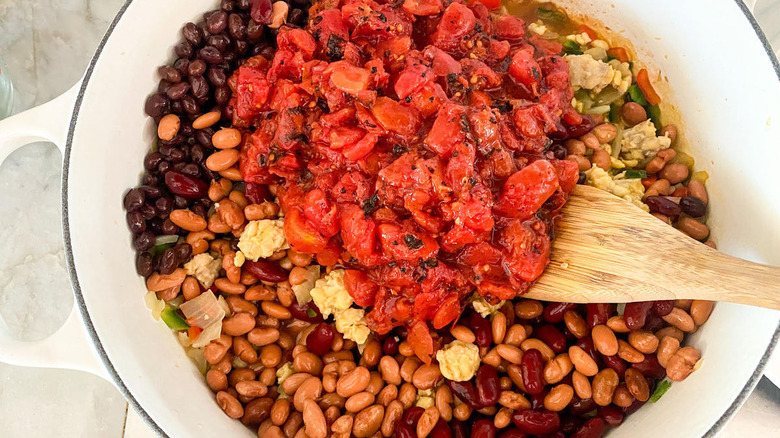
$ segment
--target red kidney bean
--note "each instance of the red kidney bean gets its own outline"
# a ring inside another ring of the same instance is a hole
[[[654,314],[660,317],[666,316],[673,310],[674,306],[674,300],[663,300],[659,301],[656,301],[653,303],[652,310]]]
[[[390,335],[384,340],[383,347],[383,354],[390,356],[395,356],[398,352],[399,341],[394,336]]]
[[[606,424],[611,427],[617,427],[622,423],[624,419],[624,415],[623,411],[619,408],[613,405],[607,405],[609,406],[598,407],[597,416],[603,419]]]
[[[561,432],[565,434],[569,435],[574,433],[581,428],[584,423],[584,419],[580,417],[567,415],[561,418]]]
[[[319,356],[325,355],[330,349],[335,333],[333,326],[325,323],[319,323],[306,338],[306,345],[309,350]]]
[[[598,407],[596,403],[591,399],[581,399],[575,394],[568,408],[571,414],[580,416],[585,414],[594,410]]]
[[[550,138],[561,140],[580,137],[592,131],[596,124],[590,116],[582,114],[580,123],[575,125],[569,124],[566,120],[561,119],[560,125],[557,130],[550,133]]]
[[[627,367],[626,363],[622,359],[617,356],[608,356],[602,355],[603,360],[605,365],[617,372],[620,378],[623,379]]]
[[[541,435],[556,432],[560,426],[560,419],[557,413],[545,410],[539,410],[524,409],[515,412],[512,417],[513,422],[521,432],[529,434]]]
[[[434,427],[428,436],[432,438],[451,438],[452,434],[450,428],[447,424],[448,423],[441,418]]]
[[[495,438],[496,432],[496,428],[492,420],[487,419],[483,419],[476,422],[472,428],[471,436],[475,438]]]
[[[699,199],[695,197],[691,196],[686,196],[680,199],[680,206],[683,212],[692,217],[697,218],[703,216],[706,212],[706,204]]]
[[[325,321],[316,305],[312,302],[303,305],[299,304],[296,299],[289,308],[289,309],[293,317],[311,323],[319,323]],[[315,316],[310,316],[311,313]]]
[[[404,414],[402,418],[402,424],[415,427],[420,418],[426,410],[421,407],[415,406],[408,409]]]
[[[523,432],[516,428],[511,428],[513,429],[506,430],[499,435],[499,438],[528,438],[529,435]]]
[[[644,201],[648,206],[652,213],[659,213],[666,216],[678,216],[681,212],[681,207],[675,202],[663,196],[648,196]]]
[[[552,349],[556,353],[561,353],[567,350],[568,347],[565,335],[558,329],[554,325],[546,324],[534,329],[533,333],[533,337],[540,339]]]
[[[186,199],[197,199],[206,196],[208,188],[206,183],[199,179],[188,176],[178,171],[170,170],[165,175],[165,184],[172,193]]]
[[[622,408],[623,413],[627,416],[635,412],[645,404],[646,402],[641,401],[635,398],[631,405],[625,408]]]
[[[452,419],[449,423],[452,433],[452,438],[469,438],[470,432],[468,426],[464,423],[456,419]]]
[[[470,327],[474,333],[476,338],[476,344],[480,347],[488,348],[492,341],[492,331],[490,322],[477,313],[472,313],[470,320]]]
[[[253,261],[247,260],[242,267],[250,274],[262,281],[275,282],[275,283],[282,282],[288,279],[288,274],[278,263],[261,259],[257,261]]]
[[[251,203],[255,204],[259,204],[267,200],[271,199],[270,193],[266,185],[254,183],[246,183],[245,192],[246,197]]]
[[[603,419],[596,417],[587,421],[571,438],[599,438],[604,435],[605,429],[605,423]]]
[[[623,316],[626,326],[630,330],[639,330],[645,325],[647,314],[653,305],[653,302],[640,302],[628,303],[626,304]]]
[[[551,323],[559,323],[563,321],[564,315],[566,311],[574,308],[578,305],[571,303],[549,303],[544,309],[542,316],[545,321]]]
[[[596,350],[591,337],[587,336],[577,340],[576,345],[583,349],[595,362],[601,368],[603,363],[601,354],[599,354]]]
[[[646,321],[643,327],[643,329],[648,331],[653,332],[657,331],[664,327],[665,321],[659,316],[652,312],[647,315]]]
[[[523,355],[521,361],[521,368],[523,383],[528,393],[534,395],[541,393],[544,389],[545,384],[544,377],[544,360],[541,352],[535,349],[528,349]]]
[[[587,322],[591,328],[595,327],[596,325],[605,324],[613,312],[613,304],[598,303],[586,304],[587,314]]]
[[[471,408],[475,410],[481,409],[483,406],[479,403],[476,390],[473,383],[469,381],[463,382],[458,382],[446,379],[446,383],[447,385],[453,393],[455,395],[464,402]]]
[[[416,438],[417,436],[415,429],[411,426],[402,423],[398,423],[396,427],[395,433],[397,438]]]
[[[495,404],[498,402],[501,390],[499,377],[495,368],[491,365],[483,364],[478,370],[476,374],[475,384],[477,393],[477,401],[483,406],[490,406]]]
[[[665,369],[659,364],[657,358],[655,354],[647,354],[649,355],[644,355],[645,359],[641,362],[632,365],[632,368],[634,368],[641,372],[645,377],[651,377],[656,379],[660,379],[664,377],[666,373]]]
[[[255,23],[260,24],[271,24],[272,14],[272,4],[271,0],[250,0],[251,8],[250,12],[250,16]]]

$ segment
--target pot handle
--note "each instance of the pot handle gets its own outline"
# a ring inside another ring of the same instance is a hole
[[[37,367],[71,369],[85,371],[112,381],[98,356],[87,332],[76,304],[75,303],[66,321],[56,332],[44,339],[35,341],[22,341],[13,336],[4,320],[0,316],[0,361],[14,365]],[[81,81],[60,96],[51,101],[0,121],[0,164],[15,150],[27,144],[40,141],[53,142],[63,153],[65,146],[75,103],[81,88]]]

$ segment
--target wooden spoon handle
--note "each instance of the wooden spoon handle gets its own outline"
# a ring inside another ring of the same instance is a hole
[[[677,299],[697,299],[731,302],[771,308],[780,310],[780,269],[743,260],[724,254],[690,238],[677,230],[619,198],[592,187],[577,186],[562,215],[551,250],[551,261],[545,272],[527,294],[529,298],[551,301],[584,303],[593,302],[609,303]]]

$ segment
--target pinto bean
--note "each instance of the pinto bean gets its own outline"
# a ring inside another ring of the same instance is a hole
[[[387,407],[382,421],[380,426],[382,435],[386,438],[392,436],[396,429],[397,424],[401,419],[404,409],[404,407],[401,402],[394,400]]]
[[[619,383],[619,377],[616,371],[610,368],[605,368],[597,373],[593,378],[592,387],[592,398],[595,403],[600,406],[606,406],[611,403],[615,390]]]
[[[714,305],[713,301],[699,300],[694,300],[691,305],[690,310],[690,314],[695,324],[699,326],[705,323],[709,318],[712,312]]]
[[[336,390],[339,395],[343,397],[348,397],[357,393],[365,390],[369,383],[371,376],[369,370],[366,368],[361,366],[354,369],[341,376],[341,377],[337,382],[337,386]]]
[[[383,406],[373,405],[361,411],[355,416],[355,420],[353,426],[353,435],[358,438],[363,438],[368,437],[377,432],[380,428],[385,414],[385,410]]]
[[[695,323],[693,319],[685,310],[675,307],[672,312],[667,315],[662,317],[662,319],[671,325],[685,332],[692,332],[695,328]]]
[[[234,419],[241,418],[244,414],[244,409],[240,402],[236,398],[225,391],[221,391],[216,394],[216,398],[217,402],[220,407],[229,417]]]
[[[303,408],[302,412],[306,435],[310,438],[325,438],[327,435],[327,423],[323,412],[316,402],[310,399],[306,399],[303,403]]]
[[[680,349],[670,357],[667,367],[666,366],[667,376],[674,381],[681,381],[688,377],[694,370],[695,365],[701,358],[701,353],[695,347],[687,346]]]

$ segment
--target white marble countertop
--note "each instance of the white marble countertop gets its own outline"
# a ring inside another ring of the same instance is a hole
[[[27,146],[11,155],[0,169],[0,247],[14,249],[0,253],[0,314],[21,339],[39,339],[55,331],[65,319],[73,301],[65,268],[60,226],[60,153],[52,144],[41,143]],[[0,52],[16,90],[15,112],[47,101],[63,92],[78,80],[107,26],[124,0],[0,0]],[[7,438],[79,437],[84,438],[139,438],[153,436],[131,411],[117,390],[109,382],[82,372],[18,367],[0,363],[0,436]],[[780,390],[765,378],[720,436],[725,437],[761,437],[780,436]],[[768,34],[780,40],[780,6],[778,0],[759,0],[757,16],[762,25],[777,31]],[[30,207],[29,199],[36,199],[34,208]]]

